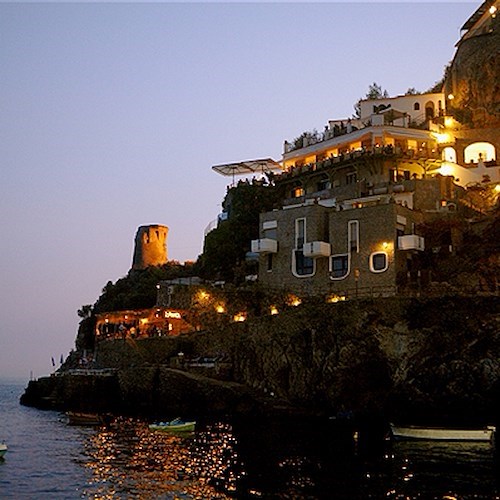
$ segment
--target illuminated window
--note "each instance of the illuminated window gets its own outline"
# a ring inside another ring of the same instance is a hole
[[[336,280],[344,279],[349,273],[349,254],[339,254],[337,255],[333,255],[330,260],[330,275],[331,279]]]
[[[375,273],[380,273],[386,271],[388,267],[388,258],[387,253],[383,252],[375,252],[370,255],[370,270]]]
[[[349,221],[348,225],[348,229],[349,247],[350,252],[359,253],[359,221]]]
[[[464,151],[464,159],[465,163],[477,163],[480,157],[484,161],[490,161],[496,159],[496,155],[495,148],[492,144],[485,142],[476,142],[466,147]]]
[[[456,163],[457,161],[456,152],[454,148],[452,147],[446,147],[443,149],[442,156],[442,160],[448,162]]]
[[[292,191],[292,198],[297,198],[301,197],[305,195],[305,192],[303,188],[299,186],[297,187],[295,187]]]

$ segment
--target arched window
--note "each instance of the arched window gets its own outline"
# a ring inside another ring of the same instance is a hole
[[[457,158],[455,149],[452,147],[445,147],[442,152],[442,160],[448,162],[456,163],[457,162]]]
[[[432,101],[428,101],[425,105],[425,113],[426,119],[430,119],[434,118],[435,114],[435,107],[433,102]]]
[[[414,110],[416,111],[420,110],[420,104],[419,102],[415,102],[414,105]]]
[[[496,154],[495,147],[491,143],[483,142],[477,142],[469,145],[464,149],[464,159],[465,163],[477,163],[480,157],[485,162],[489,161],[496,160]]]

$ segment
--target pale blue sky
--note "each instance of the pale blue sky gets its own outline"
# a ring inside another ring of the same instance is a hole
[[[444,66],[452,59],[461,26],[478,6],[480,2],[393,3],[335,3],[0,3],[0,119],[1,153],[0,188],[0,374],[28,378],[31,369],[37,377],[51,372],[50,356],[58,358],[73,347],[78,321],[76,311],[82,304],[93,303],[108,280],[116,281],[130,269],[135,231],[140,224],[157,223],[169,226],[168,257],[182,261],[195,259],[201,253],[204,227],[218,214],[228,181],[210,170],[213,164],[262,157],[280,159],[283,141],[313,128],[322,129],[329,119],[352,116],[354,102],[366,93],[369,84],[376,81],[392,95],[403,94],[410,86],[425,91],[441,78]]]

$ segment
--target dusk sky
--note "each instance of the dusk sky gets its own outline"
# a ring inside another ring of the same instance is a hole
[[[393,96],[405,93],[410,86],[424,92],[442,78],[444,66],[453,58],[462,25],[481,2],[425,3],[53,3],[0,3],[0,91],[1,109],[0,232],[0,376],[26,379],[51,373],[51,357],[67,356],[74,343],[79,319],[76,312],[84,304],[94,304],[105,284],[126,275],[131,265],[135,233],[139,225],[156,223],[169,226],[168,258],[180,261],[195,260],[202,250],[204,229],[218,215],[229,180],[211,171],[211,165],[261,157],[281,158],[283,142],[315,128],[322,131],[329,119],[351,117],[354,103],[366,94],[369,85],[375,81]]]

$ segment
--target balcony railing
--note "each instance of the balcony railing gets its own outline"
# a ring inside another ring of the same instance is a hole
[[[273,253],[277,253],[278,249],[278,241],[268,238],[262,238],[264,239],[252,240],[251,243],[251,252],[255,253],[266,254]]]
[[[398,248],[401,250],[413,250],[424,251],[425,247],[424,238],[420,236],[414,235],[406,235],[398,237]]]
[[[315,241],[304,243],[303,248],[303,253],[305,257],[315,258],[324,257],[329,257],[331,253],[331,246],[329,243],[321,241]]]

